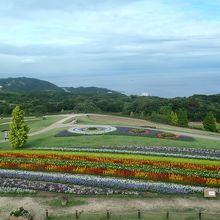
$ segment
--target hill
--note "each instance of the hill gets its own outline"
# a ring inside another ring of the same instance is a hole
[[[55,85],[49,82],[37,79],[23,77],[20,77],[16,78],[12,78],[0,79],[0,87],[2,91],[7,92],[24,92],[43,91],[61,91],[62,89]]]
[[[107,95],[105,94],[114,95],[122,95],[121,93],[104,88],[90,87],[80,87],[76,88],[72,87],[59,87],[56,85],[47,81],[31,78],[23,77],[19,77],[17,78],[12,78],[0,79],[0,91],[5,92],[27,93],[38,92],[61,92],[70,93],[76,95]]]

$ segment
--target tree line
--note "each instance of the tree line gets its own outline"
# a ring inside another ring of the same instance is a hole
[[[213,114],[214,119],[219,122],[220,120],[220,95],[204,96],[206,95],[196,95],[186,98],[187,97],[179,98],[169,98],[134,96],[135,95],[128,96],[119,93],[107,94],[108,93],[99,94],[93,93],[83,94],[60,92],[41,92],[19,93],[0,93],[0,116],[7,116],[11,115],[13,109],[16,105],[20,105],[26,116],[50,114],[64,112],[89,113],[111,113],[134,117],[141,118],[157,122],[175,125],[185,127],[187,126],[188,121],[204,121],[208,113]]]

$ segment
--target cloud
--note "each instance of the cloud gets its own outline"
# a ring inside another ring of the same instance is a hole
[[[220,6],[217,1],[200,0],[200,4],[195,0],[185,2],[173,0],[105,0],[79,0],[46,0],[10,0],[1,2],[0,15],[0,25],[1,29],[0,42],[0,60],[1,68],[0,75],[12,76],[21,73],[26,75],[34,73],[36,77],[45,77],[52,80],[55,75],[64,81],[69,82],[62,77],[73,77],[83,83],[87,77],[93,77],[102,84],[114,88],[116,78],[118,82],[117,86],[127,91],[141,93],[147,88],[155,94],[161,94],[160,90],[170,82],[175,89],[185,94],[184,85],[179,84],[177,78],[181,78],[181,74],[189,75],[206,74],[207,77],[220,71],[220,16],[216,13],[212,14],[213,11],[220,11]],[[135,84],[136,89],[131,89],[131,80],[135,80],[135,75],[145,79]],[[184,78],[181,82],[185,85],[188,79]],[[160,86],[157,90],[156,80]],[[206,80],[203,85],[211,82]],[[79,77],[85,77],[82,82]],[[179,85],[180,89],[176,88],[175,84]],[[89,82],[96,82],[89,78]],[[166,79],[161,82],[160,78]],[[119,75],[123,80],[118,79]],[[154,85],[153,89],[150,84]]]

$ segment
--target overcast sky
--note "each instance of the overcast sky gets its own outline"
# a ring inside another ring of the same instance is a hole
[[[166,97],[187,96],[200,93],[209,94],[220,93],[220,0],[190,0],[186,1],[180,0],[0,0],[0,78],[22,76],[38,78],[48,80],[60,86],[98,86],[134,94],[148,93],[154,95]]]

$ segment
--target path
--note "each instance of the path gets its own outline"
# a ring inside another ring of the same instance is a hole
[[[106,210],[110,210],[112,213],[116,212],[120,214],[124,214],[133,212],[137,212],[138,209],[143,210],[163,210],[176,209],[180,210],[189,209],[193,209],[197,210],[199,208],[205,211],[212,212],[218,212],[220,205],[220,200],[207,200],[199,198],[135,198],[108,198],[104,197],[100,198],[83,198],[81,199],[86,201],[86,205],[77,206],[66,208],[53,208],[47,205],[49,200],[53,200],[54,197],[49,198],[41,197],[2,197],[0,199],[0,215],[1,219],[7,219],[8,215],[12,209],[16,209],[22,206],[23,207],[31,212],[34,216],[34,220],[44,220],[45,213],[45,209],[49,209],[49,213],[53,213],[53,215],[65,215],[72,214],[74,217],[75,210],[86,210],[86,212],[91,212],[106,213]]]
[[[62,119],[45,128],[38,131],[33,132],[28,135],[31,136],[32,136],[41,134],[57,128],[70,127],[74,125],[74,123],[73,122],[75,117],[77,116],[81,116],[81,114],[70,114],[66,115],[60,115],[58,116],[62,116],[66,117]],[[73,121],[72,122],[68,123],[65,124],[65,121],[71,120],[69,119],[73,119]],[[0,140],[0,143],[8,142],[8,140],[4,141],[6,140]],[[46,116],[49,117],[51,116]]]
[[[57,128],[60,128],[73,126],[74,123],[73,122],[67,123],[65,125],[65,121],[67,121],[71,119],[75,120],[73,119],[78,115],[74,114],[70,114],[66,115],[61,115],[59,116],[64,116],[66,117],[60,120],[45,128],[38,131],[33,132],[28,135],[31,136],[32,136],[41,134]]]

